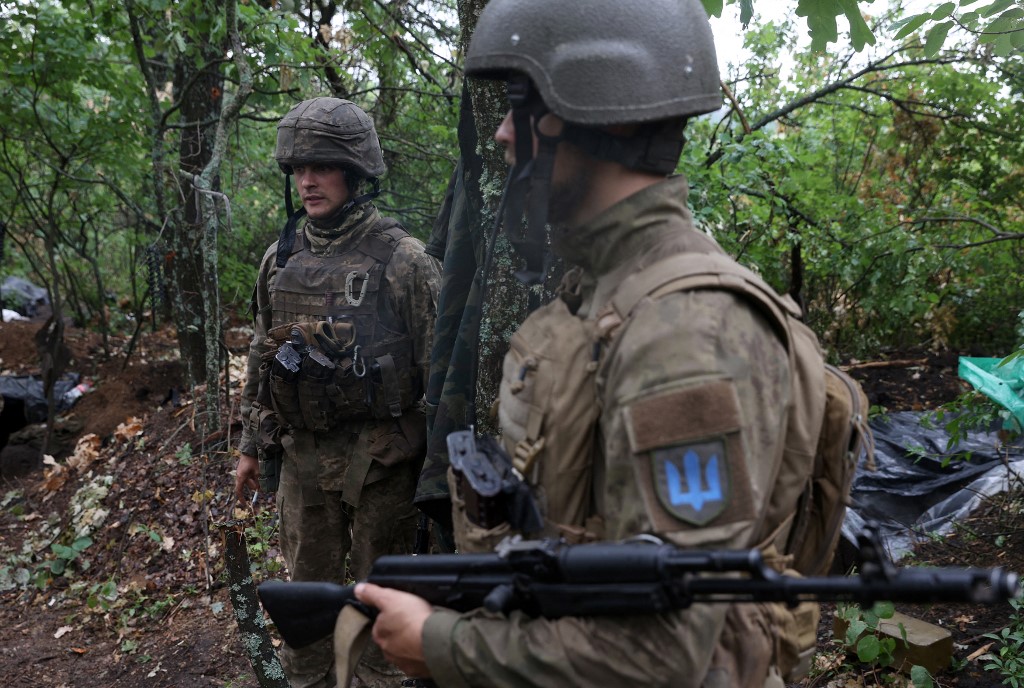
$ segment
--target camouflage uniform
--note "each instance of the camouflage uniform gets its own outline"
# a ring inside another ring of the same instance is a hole
[[[619,330],[615,344],[602,355],[598,372],[595,438],[581,474],[559,460],[557,469],[543,471],[538,489],[545,493],[582,492],[587,508],[568,516],[561,501],[549,503],[548,514],[576,521],[563,524],[589,530],[599,539],[616,540],[651,531],[680,546],[707,548],[747,548],[759,545],[781,524],[767,515],[780,464],[790,386],[788,354],[770,325],[753,305],[735,294],[717,290],[673,293],[648,302]],[[442,686],[601,686],[762,685],[775,655],[772,605],[697,605],[665,615],[605,618],[530,619],[516,612],[508,619],[479,610],[465,614],[439,609],[428,619],[423,636],[425,657],[435,680]],[[573,317],[594,328],[598,314],[624,278],[672,253],[722,253],[714,241],[693,229],[685,201],[687,191],[684,179],[674,178],[638,192],[589,223],[555,239],[555,248],[564,258],[583,267],[579,305]],[[720,492],[706,495],[701,508],[677,508],[666,497],[667,486],[658,483],[656,463],[666,455],[693,452],[704,460],[713,451],[725,459]],[[532,315],[522,328],[545,315],[548,305]],[[580,490],[580,475],[591,475]],[[548,434],[558,434],[558,419]],[[512,382],[505,376],[502,394]]]
[[[411,553],[418,513],[412,502],[425,447],[425,420],[421,401],[396,420],[342,420],[327,432],[293,428],[282,437],[285,454],[277,500],[281,523],[281,549],[293,580],[338,581],[365,578],[374,559],[388,553]],[[420,240],[407,236],[399,241],[384,269],[378,308],[388,310],[390,320],[402,322],[411,343],[421,391],[425,387],[440,277],[438,262],[426,254]],[[259,369],[271,328],[296,320],[295,315],[277,312],[272,308],[277,268],[277,242],[263,256],[254,293],[254,330],[241,411],[244,427],[239,450],[254,455],[258,444],[258,430],[249,417],[259,384]],[[379,230],[383,221],[374,205],[367,202],[352,209],[340,227],[324,230],[305,222],[296,241],[314,255],[326,258],[352,252],[366,235]],[[333,685],[333,652],[329,638],[301,650],[282,647],[281,657],[294,687]],[[397,679],[368,675],[368,671],[386,672],[389,665],[371,656],[372,669],[364,664],[357,673],[366,685],[397,685]]]

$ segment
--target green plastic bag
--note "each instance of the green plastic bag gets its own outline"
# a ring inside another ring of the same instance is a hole
[[[1010,413],[1003,428],[1020,433],[1024,432],[1024,356],[1017,356],[1003,365],[999,365],[1005,358],[983,358],[963,357],[959,359],[958,375]]]

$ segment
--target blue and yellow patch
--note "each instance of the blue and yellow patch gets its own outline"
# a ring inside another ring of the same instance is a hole
[[[742,433],[743,425],[737,392],[731,381],[722,379],[667,390],[638,399],[626,408],[625,415],[630,447],[638,463],[639,487],[644,496],[652,528],[657,532],[672,533],[686,529],[725,527],[754,519],[756,506],[746,462]]]
[[[730,502],[732,487],[726,454],[725,444],[721,439],[705,442],[667,447],[651,451],[651,464],[653,483],[657,497],[665,510],[681,521],[698,526],[706,525],[722,514]]]

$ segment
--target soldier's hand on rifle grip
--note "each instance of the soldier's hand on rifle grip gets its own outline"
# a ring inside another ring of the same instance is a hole
[[[259,465],[257,457],[246,454],[241,454],[236,466],[235,487],[235,495],[238,502],[246,502],[246,488],[253,491],[258,490]]]
[[[355,589],[355,596],[362,602],[379,610],[373,626],[372,636],[386,658],[411,678],[429,678],[431,674],[425,662],[422,642],[423,630],[426,620],[433,611],[430,604],[416,595],[367,583],[359,583]]]

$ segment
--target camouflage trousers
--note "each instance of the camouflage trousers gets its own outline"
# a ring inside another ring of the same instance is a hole
[[[285,459],[276,503],[281,524],[280,537],[282,552],[293,581],[328,581],[343,584],[366,577],[374,560],[380,556],[393,553],[409,553],[413,551],[418,512],[412,503],[418,472],[415,462],[392,466],[383,478],[364,486],[357,508],[342,501],[341,492],[323,491],[302,484],[292,461]],[[328,637],[300,650],[282,646],[280,653],[283,666],[293,688],[329,688],[335,685],[332,638]],[[371,688],[390,688],[399,686],[404,677],[398,669],[386,661],[377,646],[371,641],[357,669],[353,686],[367,686]]]

